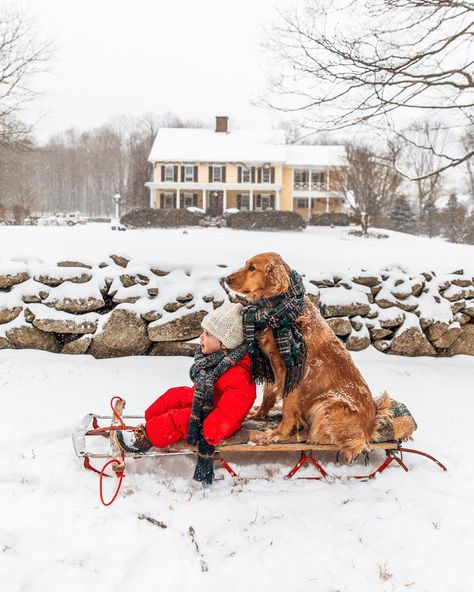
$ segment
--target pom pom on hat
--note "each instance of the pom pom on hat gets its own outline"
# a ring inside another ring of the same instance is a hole
[[[221,341],[225,348],[232,349],[242,344],[244,340],[242,312],[243,314],[243,306],[239,303],[224,302],[225,303],[204,317],[201,324],[202,328]]]

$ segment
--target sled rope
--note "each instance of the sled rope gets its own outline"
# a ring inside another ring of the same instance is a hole
[[[125,475],[124,471],[114,471],[118,481],[116,489],[114,494],[110,501],[106,502],[103,495],[103,476],[110,476],[105,473],[105,469],[112,464],[123,465],[125,460],[125,455],[123,451],[121,454],[121,461],[115,458],[112,459],[106,462],[100,471],[99,476],[99,492],[101,503],[106,507],[110,506],[114,502],[117,497],[121,487],[123,479]],[[121,416],[116,410],[114,405],[115,401],[124,402],[122,398],[118,396],[114,396],[110,401],[110,405],[113,415],[119,424],[119,427],[111,425],[107,430],[116,429],[123,429],[126,427]]]

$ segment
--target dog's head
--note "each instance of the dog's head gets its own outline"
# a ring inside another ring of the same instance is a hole
[[[275,253],[262,253],[253,257],[246,262],[243,268],[225,278],[225,280],[231,289],[243,295],[251,301],[256,301],[263,297],[268,298],[275,296],[284,292],[289,289],[289,277],[292,269],[285,263],[279,254]]]

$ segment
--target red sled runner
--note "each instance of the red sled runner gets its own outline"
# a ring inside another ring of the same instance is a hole
[[[290,441],[268,444],[255,444],[251,439],[254,432],[261,432],[275,426],[280,418],[278,413],[272,415],[267,422],[244,421],[242,429],[215,448],[215,460],[233,477],[239,476],[225,458],[228,453],[262,453],[266,452],[289,453],[299,452],[300,458],[283,479],[292,479],[304,465],[312,465],[316,471],[316,475],[295,477],[296,479],[332,481],[338,479],[353,479],[368,481],[383,473],[392,463],[399,466],[407,473],[409,469],[403,457],[405,453],[423,456],[438,465],[443,471],[447,471],[446,467],[435,457],[421,450],[405,447],[402,440],[407,438],[416,428],[416,424],[406,408],[403,404],[393,401],[394,416],[387,434],[393,438],[371,443],[372,451],[365,453],[365,465],[369,460],[369,454],[373,451],[382,450],[386,453],[383,461],[366,474],[340,477],[326,471],[317,453],[335,452],[338,461],[338,448],[331,444],[309,443],[298,439],[298,431]],[[196,449],[182,442],[163,449],[153,449],[143,454],[124,454],[118,444],[116,436],[116,430],[134,430],[138,424],[143,423],[144,418],[140,416],[121,415],[126,402],[119,397],[114,397],[111,402],[113,416],[107,416],[90,413],[85,416],[80,425],[73,431],[73,444],[76,455],[83,460],[84,467],[100,474],[100,492],[101,500],[104,505],[109,505],[116,499],[124,474],[125,458],[160,458],[181,455],[196,455]],[[109,475],[105,472],[109,465],[119,480],[114,496],[109,502],[105,502],[102,493],[102,478]],[[109,439],[110,450],[106,452],[95,452],[88,449],[88,441],[97,436],[105,436]],[[92,459],[107,459],[106,463],[100,471],[92,465]],[[105,426],[101,427],[99,421],[105,422]]]

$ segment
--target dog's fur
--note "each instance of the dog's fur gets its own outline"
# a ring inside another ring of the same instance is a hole
[[[275,442],[287,439],[295,427],[302,426],[308,430],[307,439],[311,442],[336,444],[348,461],[364,450],[370,450],[370,442],[376,439],[378,429],[383,421],[390,421],[390,399],[386,394],[375,402],[367,385],[346,349],[327,324],[309,298],[305,297],[306,305],[301,315],[296,321],[302,332],[307,346],[307,368],[301,383],[283,399],[283,416],[280,425],[265,437],[265,442]],[[230,288],[254,302],[262,298],[270,298],[286,291],[289,287],[290,268],[277,253],[262,253],[249,259],[243,268],[227,277],[226,281]],[[262,404],[254,414],[254,419],[263,420],[282,393],[286,370],[276,345],[271,329],[264,329],[258,339],[260,349],[268,356],[275,376],[275,384],[265,384]]]

